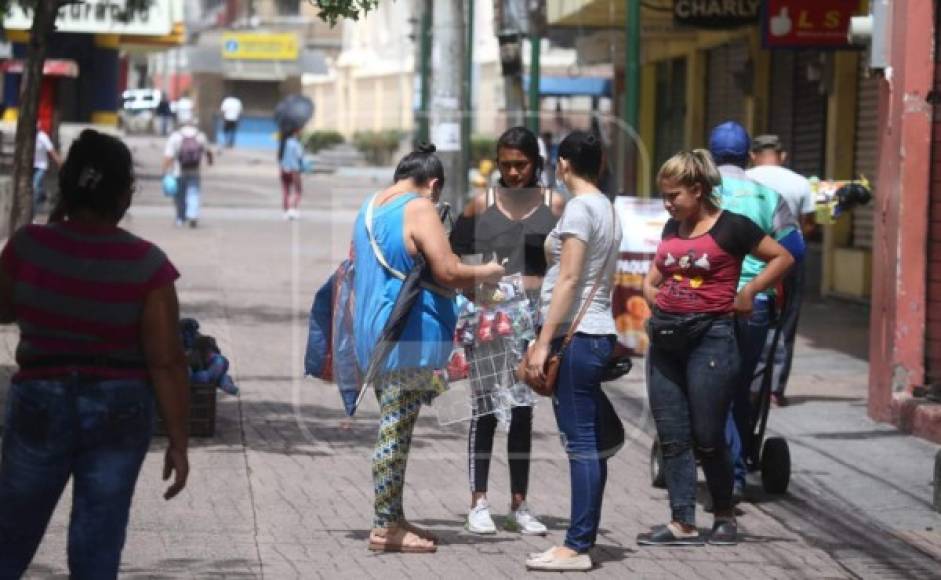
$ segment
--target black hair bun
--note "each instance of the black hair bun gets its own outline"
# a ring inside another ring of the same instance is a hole
[[[599,140],[597,136],[592,132],[588,132],[584,140],[584,144],[590,146],[594,146],[599,144]]]
[[[436,152],[436,146],[432,143],[424,141],[419,141],[416,147],[416,152],[424,154],[432,154]]]

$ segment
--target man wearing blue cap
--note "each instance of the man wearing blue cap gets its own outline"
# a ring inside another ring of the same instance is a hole
[[[749,160],[751,141],[747,132],[740,124],[730,121],[716,126],[710,134],[709,147],[722,178],[722,183],[717,190],[723,209],[748,217],[766,233],[774,238],[799,259],[803,256],[804,248],[797,223],[786,202],[777,192],[758,183],[747,176],[745,170]],[[749,318],[740,318],[736,321],[741,355],[741,373],[727,430],[727,439],[734,462],[735,479],[734,496],[737,500],[743,497],[747,472],[746,458],[752,457],[752,437],[750,393],[753,376],[765,345],[774,310],[774,296],[771,291],[753,296],[753,310]],[[744,261],[738,287],[739,292],[764,269],[765,263],[749,254]]]

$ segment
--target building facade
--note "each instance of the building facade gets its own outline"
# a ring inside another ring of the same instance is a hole
[[[303,80],[305,93],[313,99],[317,108],[309,130],[336,130],[348,137],[359,131],[413,130],[420,82],[417,72],[420,2],[416,0],[399,0],[383,3],[359,22],[343,22],[342,49],[337,58],[328,58],[327,74],[306,74]],[[472,134],[496,136],[506,128],[503,79],[497,39],[494,30],[494,7],[492,2],[476,1],[475,6],[472,81]],[[540,67],[543,75],[576,77],[587,73],[578,69],[574,50],[559,47],[543,40]],[[542,118],[547,129],[552,131],[558,108],[570,122],[587,126],[592,103],[590,98],[567,99],[561,104],[555,97],[543,100]],[[523,47],[524,67],[529,68],[529,47]],[[432,71],[443,64],[433,62]]]
[[[705,146],[710,128],[725,120],[738,120],[753,134],[769,132],[780,135],[791,155],[791,168],[805,175],[833,179],[868,178],[875,200],[823,227],[822,238],[811,241],[811,283],[819,293],[869,303],[871,313],[869,415],[941,442],[941,289],[941,277],[931,267],[941,259],[941,113],[941,68],[936,65],[938,2],[919,0],[888,1],[888,17],[879,22],[890,41],[887,66],[872,69],[868,51],[847,45],[848,17],[870,13],[869,2],[767,0],[761,3],[728,3],[729,13],[693,13],[690,2],[643,2],[638,28],[641,34],[639,135],[646,162],[632,177],[641,196],[655,191],[651,178],[659,164],[677,150]],[[617,92],[623,94],[627,3],[604,0],[548,0],[549,27],[578,30],[585,48],[579,58],[613,63]]]
[[[56,21],[56,30],[50,38],[40,97],[39,122],[48,130],[60,122],[89,123],[110,126],[117,126],[121,92],[126,88],[129,70],[129,54],[161,51],[184,42],[183,0],[154,0],[147,7],[120,19],[110,9],[111,3],[93,1],[63,6]],[[3,87],[4,121],[15,121],[18,113],[22,61],[26,55],[31,17],[15,2],[4,22],[5,33],[12,46],[12,59],[6,61]]]

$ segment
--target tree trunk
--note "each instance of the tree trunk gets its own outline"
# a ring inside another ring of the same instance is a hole
[[[9,202],[8,236],[33,220],[33,202],[32,179],[39,100],[43,69],[50,37],[54,29],[54,25],[61,0],[38,0],[34,5],[33,22],[20,86],[18,119],[15,135],[13,169],[13,187],[12,198]]]

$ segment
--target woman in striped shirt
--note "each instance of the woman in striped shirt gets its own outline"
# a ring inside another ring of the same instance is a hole
[[[50,517],[70,476],[73,480],[73,500],[68,543],[68,560],[72,578],[116,578],[134,486],[151,439],[155,400],[168,428],[169,442],[163,471],[164,479],[175,476],[165,495],[168,500],[184,488],[188,473],[186,420],[189,404],[187,369],[178,330],[178,303],[174,283],[179,274],[160,249],[118,227],[131,202],[134,180],[131,153],[121,140],[87,129],[73,145],[59,175],[60,199],[48,225],[29,225],[13,234],[0,255],[0,322],[16,323],[21,333],[16,352],[17,371],[9,388],[0,469],[0,578],[17,578],[23,574],[41,540]]]

